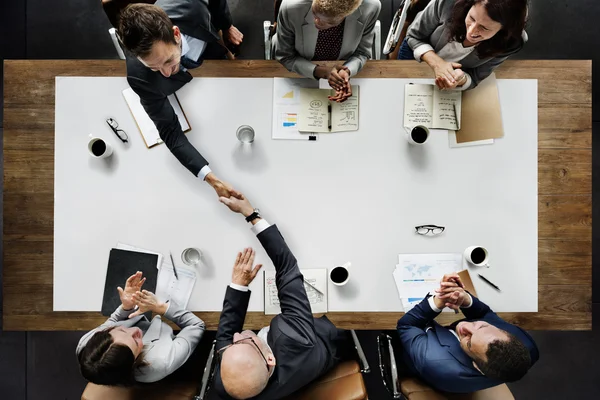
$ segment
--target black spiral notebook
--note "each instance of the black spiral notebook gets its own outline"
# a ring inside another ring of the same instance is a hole
[[[119,286],[124,289],[127,279],[138,271],[141,271],[146,280],[142,288],[154,293],[156,289],[158,271],[157,267],[158,257],[156,254],[152,254],[116,249],[111,249],[109,259],[106,278],[101,313],[105,316],[110,316],[119,306],[121,302],[117,288]]]

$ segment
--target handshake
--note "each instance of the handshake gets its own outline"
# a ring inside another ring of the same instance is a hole
[[[434,303],[439,309],[443,309],[444,307],[448,307],[456,311],[458,311],[460,307],[469,307],[472,301],[471,297],[464,289],[464,285],[457,273],[445,274],[440,283],[440,288],[435,290]]]
[[[142,272],[138,271],[127,279],[125,289],[119,287],[117,288],[121,300],[122,306],[124,310],[131,310],[138,306],[137,310],[129,315],[129,319],[150,311],[157,314],[164,315],[168,308],[167,304],[159,301],[155,295],[151,292],[146,290],[142,290],[142,287],[146,279],[142,277]]]

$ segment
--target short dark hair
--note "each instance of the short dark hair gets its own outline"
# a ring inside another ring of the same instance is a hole
[[[80,370],[84,378],[93,383],[100,385],[125,386],[129,386],[135,384],[134,375],[134,369],[144,363],[141,356],[136,360],[132,351],[128,346],[121,344],[115,344],[113,338],[110,334],[111,328],[96,332],[89,340],[85,346],[78,355]]]
[[[503,28],[491,38],[480,42],[476,47],[476,53],[480,58],[496,56],[510,49],[523,45],[522,32],[524,31],[527,21],[528,0],[456,0],[452,11],[452,15],[448,23],[451,38],[458,42],[463,42],[466,37],[466,30],[465,19],[471,7],[479,3],[482,3],[487,13],[491,19],[501,24]]]
[[[173,24],[165,12],[157,6],[149,4],[134,4],[128,6],[121,11],[118,22],[118,31],[121,42],[127,50],[137,57],[144,57],[150,54],[154,43],[158,41],[162,41],[168,43],[176,44],[173,29]]]
[[[486,352],[487,362],[477,358],[473,358],[482,373],[488,377],[506,382],[513,382],[521,379],[527,372],[531,366],[531,358],[530,353],[526,346],[518,339],[513,335],[504,331],[508,337],[508,340],[504,340],[498,339],[490,343]]]

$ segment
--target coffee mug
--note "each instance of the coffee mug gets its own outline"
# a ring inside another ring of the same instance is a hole
[[[488,251],[484,247],[478,246],[470,246],[465,250],[464,255],[465,259],[471,264],[477,266],[484,266],[489,268],[488,259]]]
[[[341,266],[337,266],[330,270],[329,276],[332,283],[337,286],[344,286],[348,282],[349,278],[349,272],[348,267],[352,264],[347,263]]]
[[[88,143],[88,150],[91,156],[95,158],[106,158],[112,155],[113,150],[111,146],[102,139],[98,137],[94,137],[91,135],[89,135],[90,139]]]
[[[423,145],[427,140],[429,136],[429,129],[422,125],[417,125],[412,128],[407,134],[407,139],[411,144],[418,145]]]

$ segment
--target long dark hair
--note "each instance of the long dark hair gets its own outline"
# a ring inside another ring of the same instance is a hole
[[[448,23],[451,39],[460,42],[464,42],[466,35],[466,30],[465,19],[471,7],[479,3],[482,3],[489,17],[502,25],[502,29],[491,38],[480,42],[476,47],[477,54],[480,58],[491,57],[523,44],[522,39],[522,33],[525,28],[527,18],[528,0],[456,0],[453,8],[452,15]]]
[[[143,359],[142,353],[135,359],[133,352],[128,346],[120,344],[115,344],[113,338],[110,334],[111,328],[105,330],[96,332],[89,340],[78,356],[80,370],[84,378],[91,382],[100,385],[125,386],[130,386],[135,383],[134,374],[135,369],[146,364]]]

